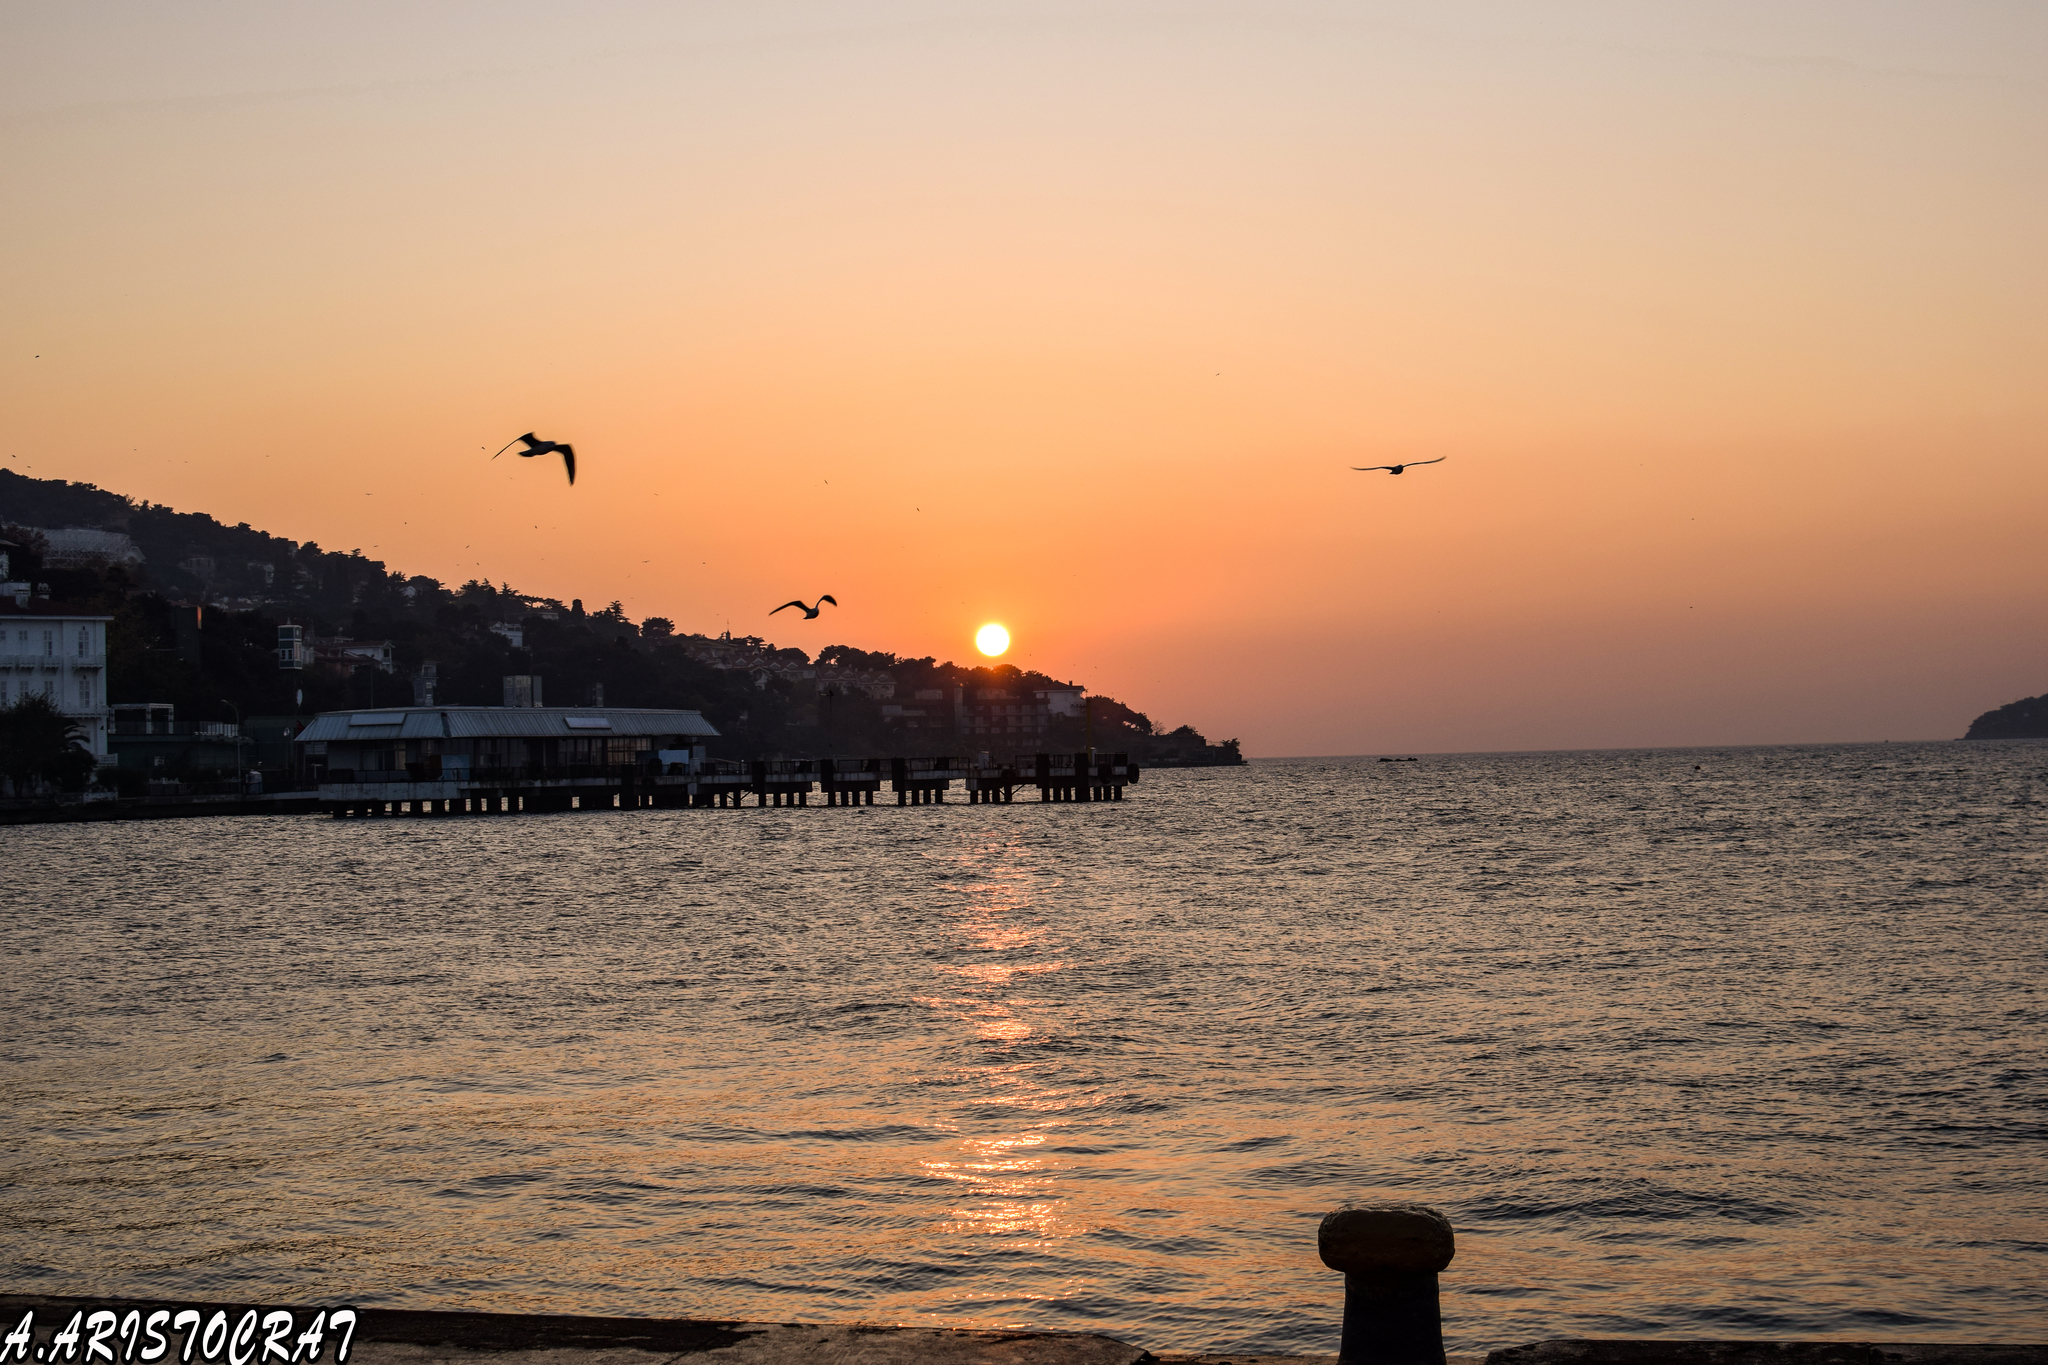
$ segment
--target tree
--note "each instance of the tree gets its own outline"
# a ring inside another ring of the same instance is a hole
[[[21,786],[49,782],[69,791],[81,790],[92,776],[97,760],[84,746],[83,733],[77,722],[62,714],[46,697],[32,692],[0,711],[0,773]]]
[[[891,668],[899,663],[898,656],[893,653],[881,651],[868,651],[845,645],[830,645],[818,652],[817,659],[818,664],[860,670],[883,670]]]
[[[0,524],[0,557],[8,561],[6,578],[22,581],[35,581],[39,576],[47,546],[46,538],[37,529],[13,524]]]

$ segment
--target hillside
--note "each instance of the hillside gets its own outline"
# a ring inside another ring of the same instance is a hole
[[[181,720],[224,720],[243,715],[282,715],[413,702],[415,677],[429,661],[436,667],[435,699],[442,704],[499,704],[507,674],[538,674],[550,704],[699,708],[722,731],[717,756],[1010,752],[995,739],[963,735],[955,726],[954,689],[1004,689],[1028,700],[1032,692],[1079,688],[1079,684],[1008,665],[976,667],[835,644],[811,656],[758,639],[728,640],[680,633],[664,618],[631,621],[616,602],[595,611],[476,579],[454,587],[366,558],[135,500],[84,483],[31,479],[0,469],[0,540],[12,542],[13,577],[49,586],[52,598],[112,613],[107,693],[113,702],[174,702]],[[1095,697],[1091,714],[1094,745],[1152,767],[1242,763],[1236,740],[1213,744],[1189,726],[1169,730],[1113,698]],[[391,642],[391,669],[336,665],[285,672],[276,663],[277,625],[288,620],[307,627],[331,660],[341,640]],[[1036,747],[1069,751],[1085,744],[1088,728],[1079,717],[1056,716]],[[132,552],[109,538],[50,535],[71,527],[127,535]]]
[[[1970,740],[2028,738],[2048,738],[2048,694],[2019,700],[1980,715],[1971,725],[1964,738]]]

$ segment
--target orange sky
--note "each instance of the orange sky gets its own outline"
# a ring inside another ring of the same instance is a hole
[[[967,660],[983,620],[1012,628],[1013,658],[1267,754],[1949,737],[1989,706],[2047,690],[2048,12],[2033,4],[1616,4],[706,3],[690,5],[32,4],[10,8],[0,55],[0,148],[8,184],[0,372],[13,469],[91,482],[457,581],[472,576],[813,648],[838,642]],[[581,475],[487,453],[526,429],[577,444]],[[826,591],[844,606],[818,623],[765,621],[769,605]],[[1344,467],[1442,455],[1397,480]]]

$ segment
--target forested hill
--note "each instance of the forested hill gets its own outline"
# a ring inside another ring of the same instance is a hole
[[[2019,700],[1980,715],[1971,725],[1964,738],[1970,740],[2028,738],[2048,738],[2048,694]]]
[[[1019,691],[1080,685],[1009,665],[978,668],[837,644],[816,656],[762,642],[720,643],[680,633],[663,617],[631,621],[617,602],[595,611],[476,579],[458,586],[392,570],[382,561],[132,499],[87,484],[28,478],[0,468],[0,540],[11,542],[12,578],[48,585],[52,599],[112,613],[107,689],[111,702],[174,702],[181,720],[228,720],[235,714],[285,716],[356,707],[412,703],[414,677],[429,660],[437,666],[436,701],[445,704],[499,704],[507,674],[540,674],[551,705],[589,705],[601,690],[606,705],[698,708],[720,729],[719,756],[959,753],[968,742],[950,730],[951,705],[919,704],[916,693],[962,686]],[[1168,729],[1112,698],[1096,697],[1092,717],[1094,746],[1153,765],[1241,763],[1237,740],[1214,744],[1190,727]],[[288,620],[325,639],[392,642],[396,668],[279,670],[276,661],[277,625]],[[839,675],[887,673],[896,691],[887,701],[846,687],[820,697],[817,680],[797,675],[818,664]],[[132,540],[132,555],[110,541],[96,555],[40,534],[71,528],[118,532]],[[1058,719],[1044,744],[1054,752],[1086,743],[1081,719]],[[883,709],[927,711],[915,726]],[[747,667],[716,666],[742,654]]]

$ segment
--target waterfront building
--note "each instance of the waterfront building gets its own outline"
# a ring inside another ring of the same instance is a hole
[[[292,770],[298,757],[295,740],[311,718],[295,715],[252,715],[247,718],[241,729],[246,745],[243,754],[250,768],[270,772],[282,773]]]
[[[152,781],[206,780],[239,774],[249,754],[239,725],[223,721],[178,722],[173,703],[137,702],[111,705],[110,761],[122,771],[139,772]]]
[[[660,775],[704,762],[703,742],[719,733],[698,711],[630,708],[567,708],[526,705],[503,707],[463,706],[394,708],[318,714],[295,736],[304,770],[318,782],[324,802],[475,800],[489,794],[559,792],[566,799],[583,788],[615,790],[622,780]]]
[[[82,743],[102,765],[110,762],[108,742],[111,722],[105,690],[107,632],[112,616],[79,611],[30,596],[26,590],[0,598],[0,705],[11,705],[32,694],[40,694],[80,727]]]

